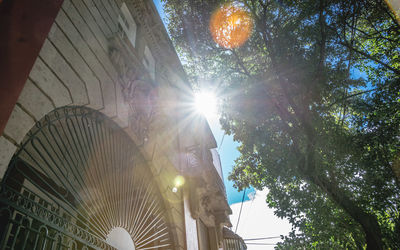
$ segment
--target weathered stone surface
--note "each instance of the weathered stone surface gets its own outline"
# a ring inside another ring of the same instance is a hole
[[[171,190],[174,185],[174,179],[179,173],[173,168],[175,167],[169,167],[170,163],[166,157],[160,157],[162,158],[157,158],[153,159],[154,165],[158,165],[160,170],[158,176],[157,176],[159,183],[160,188],[164,191],[162,191],[163,193],[166,190]]]
[[[96,76],[99,81],[100,81],[102,92],[104,107],[103,113],[110,117],[116,116],[116,108],[115,83],[111,79],[107,72],[99,60],[89,47],[90,45],[84,40],[82,36],[87,35],[84,33],[91,31],[87,28],[88,27],[84,28],[85,24],[78,22],[83,25],[75,27],[73,23],[69,20],[65,12],[61,10],[58,15],[56,21],[60,28],[66,35],[86,63]],[[75,8],[70,5],[69,8],[70,11],[69,14],[74,13],[79,16],[76,12]],[[99,50],[103,50],[102,49],[99,45]]]
[[[72,68],[78,75],[78,76],[83,82],[85,84],[88,95],[90,107],[97,110],[103,108],[103,100],[99,81],[84,60],[64,34],[57,25],[52,25],[52,35],[48,37],[53,43],[60,52],[65,59]],[[63,15],[63,11],[60,11],[58,16],[57,16],[56,20],[60,19]]]
[[[97,9],[112,33],[113,33],[117,32],[118,28],[117,23],[117,19],[111,17],[109,12],[106,8],[104,4],[105,1],[99,0],[94,0],[93,3],[97,8]]]
[[[29,80],[26,82],[17,102],[21,104],[27,111],[34,116],[36,120],[40,120],[41,118],[52,110],[54,109],[54,107],[49,99],[33,84],[31,80],[27,79]]]
[[[66,5],[71,0],[66,0],[63,5],[63,9],[76,28],[92,51],[104,68],[105,70],[114,82],[117,82],[118,79],[118,75],[115,69],[112,65],[110,59],[108,55],[108,44],[107,40],[104,36],[100,31],[97,25],[91,17],[85,15],[90,15],[89,11],[86,8],[83,3],[78,0],[74,0],[74,4]],[[80,7],[79,12],[75,7],[76,4]],[[82,15],[84,15],[82,19]]]
[[[116,86],[116,100],[117,112],[117,116],[114,120],[123,128],[128,127],[129,123],[129,104],[125,102],[122,93],[122,88],[120,83],[117,83]]]
[[[16,150],[17,149],[15,145],[2,136],[0,138],[0,179],[2,179],[7,169],[9,163],[13,155]]]
[[[83,1],[90,12],[91,13],[105,36],[107,37],[111,36],[113,32],[106,22],[105,22],[104,18],[95,4],[94,1],[90,0],[83,0]]]
[[[60,81],[54,74],[44,63],[41,58],[38,57],[35,62],[29,76],[37,85],[39,87],[49,96],[56,107],[64,106],[72,103],[72,98],[71,100],[70,94],[68,90]]]
[[[118,21],[119,9],[114,7],[116,7],[116,4],[114,0],[113,1],[105,0],[101,0],[102,3],[108,14],[113,22],[115,26],[115,27],[113,28],[118,29]]]
[[[150,162],[154,157],[155,151],[157,147],[157,145],[156,140],[155,140],[150,137],[150,138],[141,148],[142,152],[143,150],[142,154],[146,156],[146,160],[147,158]]]
[[[170,164],[167,157],[163,154],[163,152],[158,149],[160,148],[157,143],[157,146],[154,151],[153,155],[152,164],[154,167],[155,173],[153,174],[158,175],[161,173],[161,172],[163,168]]]
[[[30,129],[31,129],[35,122],[34,121],[31,117],[18,106],[16,105],[11,115],[5,128],[4,133],[11,137],[16,143],[20,143]]]
[[[168,211],[170,215],[173,222],[173,225],[171,225],[172,229],[173,227],[175,231],[176,229],[176,235],[178,243],[178,247],[182,247],[185,246],[185,238],[184,221],[184,217],[182,211],[178,211],[177,209],[173,208],[169,211]],[[183,207],[182,204],[181,207]]]
[[[96,39],[92,41],[98,40],[97,41],[105,51],[108,49],[108,45],[106,37],[100,29],[99,25],[96,22],[89,11],[89,10],[83,2],[82,0],[66,0],[68,1],[64,1],[64,3],[62,7],[72,19],[72,22],[76,23],[77,20],[82,21],[87,25],[90,27],[91,32],[93,32],[93,38],[95,38]],[[84,26],[75,26],[81,29],[87,28]],[[80,17],[76,16],[76,12],[79,12]],[[67,4],[70,2],[74,3],[70,6]],[[90,33],[86,32],[84,32],[88,34]]]
[[[87,92],[85,85],[82,81],[72,69],[60,53],[56,49],[51,43],[48,39],[46,39],[41,50],[39,55],[69,90],[73,99],[73,103],[79,105],[79,104],[84,105],[89,103]]]

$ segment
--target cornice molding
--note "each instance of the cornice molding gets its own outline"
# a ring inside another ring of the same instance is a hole
[[[126,3],[132,14],[140,27],[141,27],[145,34],[145,38],[154,57],[157,58],[157,68],[165,68],[170,70],[163,70],[160,72],[164,72],[169,75],[171,70],[176,74],[178,74],[182,84],[187,84],[186,74],[184,71],[179,58],[170,39],[162,21],[152,1],[146,0],[128,0]]]

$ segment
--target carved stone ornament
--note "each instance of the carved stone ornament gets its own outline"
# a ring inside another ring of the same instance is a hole
[[[195,177],[199,178],[201,174],[202,168],[201,155],[200,151],[199,146],[195,145],[196,146],[187,147],[186,150],[186,162],[185,167],[183,171],[186,176]]]
[[[141,139],[143,143],[147,142],[149,133],[149,128],[153,120],[155,112],[156,102],[158,98],[158,93],[156,88],[155,88],[149,83],[142,80],[135,80],[128,83],[123,90],[122,89],[125,102],[129,104],[130,110],[131,115],[129,121],[130,122],[129,126],[132,131]]]
[[[120,37],[118,34],[110,39],[109,53],[111,61],[118,72],[122,93],[124,100],[129,106],[129,127],[142,145],[149,139],[149,129],[156,112],[156,103],[158,99],[158,92],[156,87],[149,81],[139,79],[139,78],[146,77],[147,73],[143,66],[130,49]]]

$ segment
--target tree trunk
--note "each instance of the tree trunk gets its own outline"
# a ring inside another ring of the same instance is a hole
[[[341,190],[335,185],[325,177],[321,176],[316,177],[312,176],[310,179],[314,184],[318,186],[330,196],[332,200],[336,203],[348,213],[354,220],[360,224],[364,232],[367,245],[367,250],[379,250],[383,249],[383,244],[382,240],[381,231],[376,217],[364,211]]]

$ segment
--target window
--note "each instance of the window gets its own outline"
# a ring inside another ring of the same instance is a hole
[[[133,46],[134,48],[135,46],[135,42],[136,36],[137,26],[126,4],[122,2],[121,11],[121,15],[119,15],[118,20],[119,25],[122,30],[125,34]]]
[[[149,73],[152,79],[154,80],[155,78],[155,61],[153,56],[148,46],[145,46],[143,61],[143,63],[145,67]]]

